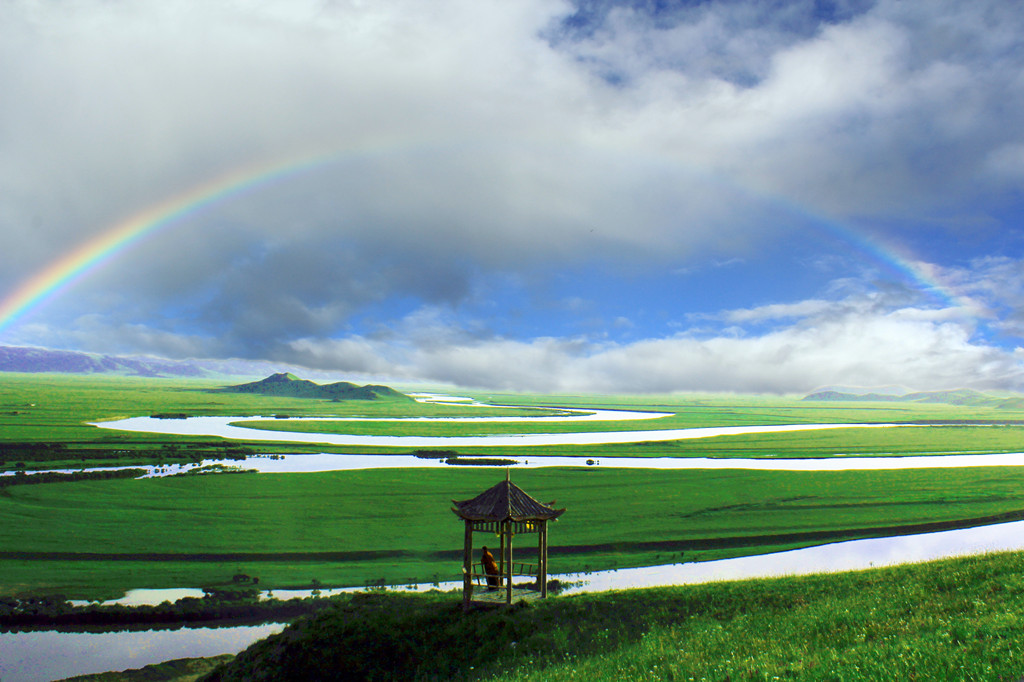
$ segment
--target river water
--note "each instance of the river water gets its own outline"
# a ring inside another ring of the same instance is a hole
[[[1024,466],[1024,453],[997,453],[993,454],[976,454],[885,457],[837,457],[812,459],[764,458],[701,458],[621,457],[598,459],[540,456],[501,458],[513,460],[515,468],[574,467],[598,467],[644,469],[733,469],[791,471],[893,470],[902,469]],[[418,458],[412,455],[366,455],[319,453],[321,454],[259,455],[240,460],[205,460],[197,464],[150,465],[88,468],[83,471],[105,471],[125,469],[141,469],[147,472],[143,477],[157,477],[177,475],[202,467],[214,465],[247,469],[262,473],[308,473],[388,468],[439,468],[460,469],[479,468],[449,465],[443,460]],[[83,469],[42,470],[34,473],[75,473]],[[0,472],[0,476],[13,475],[13,472]]]
[[[85,674],[141,668],[148,665],[181,658],[208,657],[228,653],[235,654],[257,641],[282,630],[285,624],[264,625],[222,628],[186,628],[175,630],[157,630],[93,633],[79,632],[69,633],[52,631],[0,633],[0,679],[4,682],[45,682]]]
[[[149,417],[137,417],[114,421],[97,422],[92,425],[102,428],[124,431],[195,436],[218,436],[237,440],[287,442],[371,447],[438,448],[494,446],[507,447],[557,445],[582,445],[615,444],[706,438],[715,436],[831,429],[862,428],[923,428],[915,425],[887,424],[818,424],[762,425],[623,431],[589,431],[566,433],[535,433],[441,437],[437,436],[390,436],[295,432],[245,428],[237,424],[260,419],[252,417],[201,416],[184,419],[161,419]],[[458,421],[521,421],[536,418],[459,418]],[[664,417],[666,413],[624,413],[634,415],[632,419]],[[418,421],[454,421],[453,417],[441,419],[418,419]],[[618,420],[617,416],[605,416],[602,420]],[[576,421],[576,418],[558,418],[557,421]],[[318,421],[345,421],[327,418]]]

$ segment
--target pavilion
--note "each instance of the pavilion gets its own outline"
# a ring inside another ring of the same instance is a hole
[[[468,609],[471,603],[503,603],[509,605],[518,600],[538,596],[545,599],[547,595],[548,544],[547,523],[557,519],[566,509],[553,509],[554,501],[543,505],[512,482],[507,470],[505,480],[471,499],[463,501],[454,501],[452,511],[465,522],[463,572],[463,608]],[[473,532],[495,533],[499,538],[499,592],[486,587],[486,575],[481,571],[474,574],[473,547]],[[513,562],[513,539],[516,534],[537,533],[537,564]],[[527,586],[513,586],[514,575],[535,577],[535,584]]]

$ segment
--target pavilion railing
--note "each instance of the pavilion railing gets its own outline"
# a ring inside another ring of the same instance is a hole
[[[518,562],[513,561],[512,566],[512,576],[525,576],[533,578],[535,582],[539,579],[539,569],[538,565],[534,563]],[[470,575],[473,582],[478,586],[482,586],[486,585],[487,573],[480,571],[475,566]],[[498,575],[498,582],[499,586],[504,585],[504,575]]]
[[[510,524],[513,535],[526,534],[539,532],[540,524],[532,521],[512,521]],[[502,526],[507,522],[481,521],[474,521],[472,527],[474,532],[480,532],[493,533],[499,536],[502,532]]]

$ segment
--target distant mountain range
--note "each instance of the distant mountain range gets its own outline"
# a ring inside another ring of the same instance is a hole
[[[0,346],[0,372],[41,373],[104,374],[147,377],[186,377],[205,378],[239,377],[252,378],[295,368],[265,361],[243,360],[175,360],[146,356],[117,356],[73,351],[28,347]],[[328,374],[318,374],[317,378],[332,377]]]
[[[25,347],[0,346],[0,371],[34,373],[51,372],[85,374],[116,374],[155,377],[167,376],[186,377],[205,377],[212,372],[191,361],[178,361],[146,357],[122,357],[72,351]]]
[[[802,400],[813,401],[852,402],[856,401],[873,402],[893,402],[938,403],[968,406],[979,406],[1003,409],[1024,409],[1024,397],[1006,396],[992,396],[970,389],[925,392],[914,392],[901,395],[886,393],[870,393],[860,394],[848,393],[832,390],[816,392],[805,396]]]
[[[389,387],[380,385],[370,385],[360,386],[347,382],[339,382],[323,385],[302,379],[290,373],[276,373],[262,380],[218,389],[223,392],[244,393],[252,393],[264,395],[337,400],[373,400],[384,399],[413,401],[412,398]]]

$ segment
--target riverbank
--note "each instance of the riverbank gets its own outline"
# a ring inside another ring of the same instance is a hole
[[[655,680],[706,679],[877,679],[980,680],[1019,679],[1024,669],[1024,633],[1018,625],[1024,618],[1024,553],[1007,553],[848,573],[558,597],[516,608],[479,610],[463,615],[459,603],[441,595],[356,594],[336,610],[305,619],[247,649],[209,678],[210,682],[316,679],[322,670],[345,670],[354,679],[432,679],[534,682],[606,679]]]
[[[980,556],[1008,548],[1020,548],[1023,522],[972,529],[840,543],[753,557],[591,573],[552,576],[562,585],[557,600],[567,595],[603,593],[627,590],[640,596],[649,589],[742,580],[758,582],[774,577],[791,577],[815,573],[841,576],[846,572],[905,563],[934,562],[962,556]],[[219,627],[215,630],[191,626],[175,631],[143,631],[108,633],[99,638],[86,633],[37,632],[27,633],[0,633],[0,647],[23,660],[26,669],[40,672],[34,680],[49,680],[56,676],[49,651],[60,649],[75,653],[76,662],[60,661],[61,669],[73,672],[128,669],[134,663],[140,666],[139,651],[145,648],[147,661],[164,661],[177,656],[197,655],[201,652],[235,653],[267,633],[257,628]],[[170,591],[136,591],[112,606],[151,604],[186,617],[188,613],[200,613],[193,605],[183,610],[163,603],[187,596]],[[410,594],[409,587],[415,587],[421,592],[455,590],[446,595],[453,603],[461,603],[457,583],[434,585],[402,586],[389,593],[400,597]],[[138,675],[100,677],[101,682],[125,682],[133,680],[163,680],[163,670],[149,670]],[[349,597],[306,603],[310,612],[333,608]],[[93,604],[79,612],[129,614],[131,609],[110,609]],[[201,603],[202,591],[193,590],[195,599],[185,598],[184,605]],[[309,595],[275,593],[275,597],[287,599]],[[273,615],[274,604],[263,615]]]

